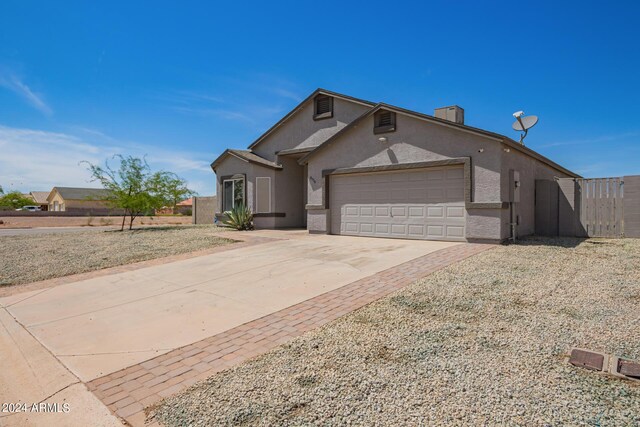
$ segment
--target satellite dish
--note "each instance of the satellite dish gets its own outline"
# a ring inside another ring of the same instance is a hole
[[[525,132],[521,136],[519,142],[524,145],[523,141],[527,134],[529,129],[536,125],[539,120],[537,116],[533,115],[529,116],[524,116],[524,111],[519,111],[513,114],[516,119],[516,121],[512,124],[512,128],[516,131]]]

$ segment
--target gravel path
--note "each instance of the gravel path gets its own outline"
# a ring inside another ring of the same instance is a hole
[[[166,227],[143,228],[131,231],[90,231],[61,234],[44,234],[13,236],[0,236],[0,285],[6,286],[27,283],[157,258],[200,250],[230,243],[233,241],[220,237],[226,229],[213,226],[172,226]]]
[[[248,425],[385,425],[640,425],[640,384],[612,378],[568,365],[566,357],[573,346],[586,347],[640,360],[640,240],[613,240],[529,239],[519,244],[499,247],[444,269],[411,286],[235,368],[219,374],[167,400],[156,409],[156,419],[171,426]]]

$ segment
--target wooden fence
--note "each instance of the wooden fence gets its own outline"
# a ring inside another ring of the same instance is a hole
[[[588,179],[560,178],[553,181],[545,180],[536,180],[535,212],[536,234],[552,236],[599,237],[640,237],[640,176],[627,176],[623,177]]]
[[[624,207],[623,196],[624,181],[620,178],[600,178],[596,179],[576,179],[577,190],[580,195],[580,214],[579,218],[587,237],[621,237],[624,235],[623,218]]]

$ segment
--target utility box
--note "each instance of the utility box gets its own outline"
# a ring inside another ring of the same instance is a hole
[[[509,173],[509,202],[516,203],[520,203],[520,188],[521,184],[520,181],[519,172],[514,170],[510,170]]]

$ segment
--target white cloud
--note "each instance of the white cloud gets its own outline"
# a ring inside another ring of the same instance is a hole
[[[32,89],[17,76],[11,72],[0,70],[0,86],[10,90],[19,95],[35,108],[42,112],[43,114],[48,115],[53,114],[53,110],[44,101],[41,95],[36,94]]]
[[[209,153],[198,153],[181,150],[171,150],[135,143],[118,141],[98,131],[84,128],[76,128],[86,135],[81,137],[74,134],[15,128],[0,125],[0,183],[5,189],[14,189],[27,192],[37,190],[45,191],[57,186],[98,187],[98,183],[92,182],[89,173],[81,162],[102,163],[116,154],[131,155],[139,157],[145,156],[153,170],[163,169],[176,173],[188,181],[190,187],[202,195],[214,194],[215,189],[214,176],[209,166],[213,156]]]

